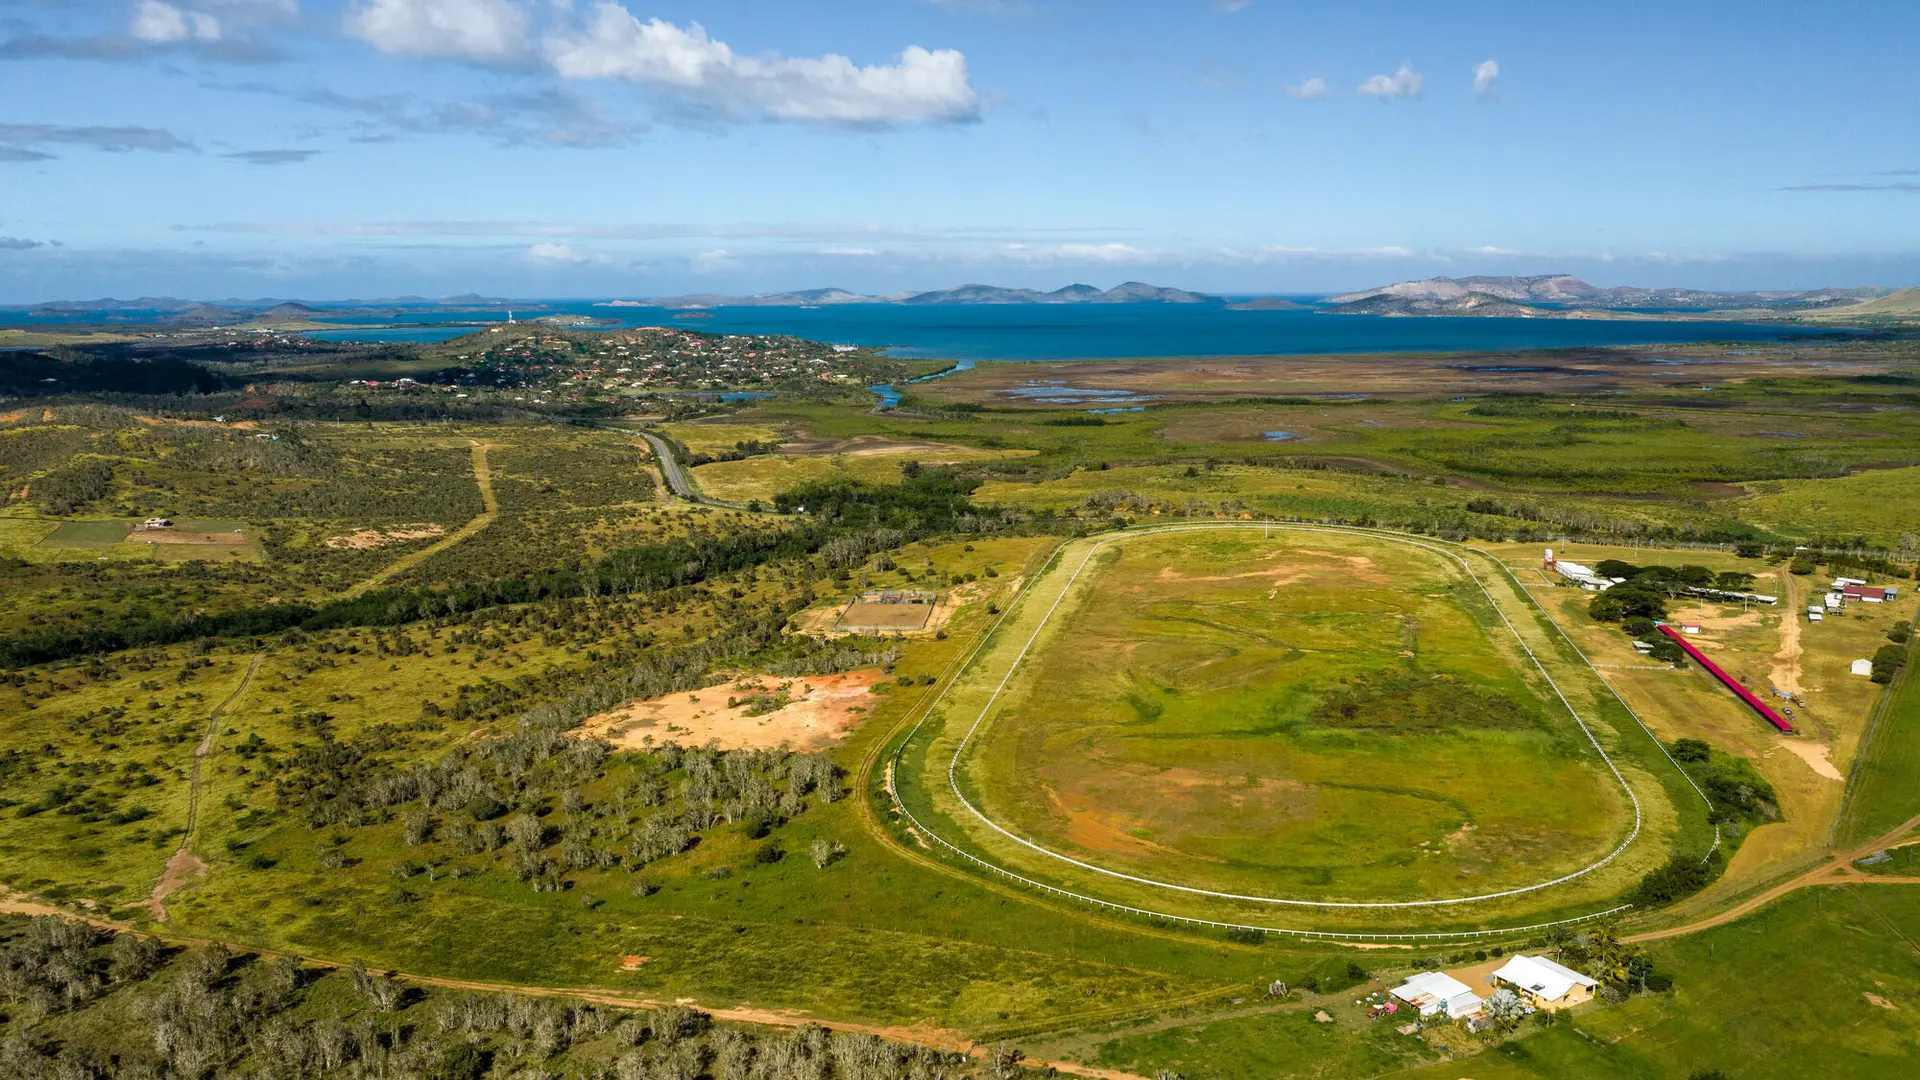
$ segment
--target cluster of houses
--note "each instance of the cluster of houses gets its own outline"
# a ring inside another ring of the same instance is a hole
[[[1872,603],[1892,602],[1898,598],[1898,588],[1893,586],[1881,587],[1871,586],[1861,579],[1837,576],[1822,602],[1808,605],[1808,622],[1821,622],[1825,615],[1840,612],[1847,602]]]
[[[1508,989],[1514,992],[1529,1011],[1564,1009],[1590,1000],[1599,983],[1594,979],[1541,956],[1515,955],[1486,977],[1489,990]],[[1424,972],[1414,975],[1388,992],[1395,1005],[1413,1009],[1421,1019],[1436,1017],[1473,1023],[1486,1015],[1486,999],[1467,984],[1443,972]]]

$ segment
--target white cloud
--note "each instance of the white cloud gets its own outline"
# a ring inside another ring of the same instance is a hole
[[[975,120],[981,107],[961,52],[908,46],[894,63],[858,66],[845,56],[829,54],[816,58],[740,56],[695,22],[684,29],[657,18],[642,22],[618,3],[601,3],[592,21],[576,32],[555,35],[546,41],[546,55],[558,74],[571,79],[621,79],[662,89],[692,106],[731,116],[862,126]]]
[[[1331,92],[1325,80],[1317,76],[1309,78],[1297,85],[1289,85],[1283,88],[1287,96],[1295,99],[1312,101],[1325,100],[1331,97]]]
[[[691,260],[691,268],[696,274],[712,274],[724,272],[734,269],[739,264],[726,249],[715,249],[695,254]]]
[[[1424,78],[1403,63],[1394,75],[1376,74],[1363,82],[1356,88],[1360,94],[1377,97],[1382,101],[1418,97],[1424,89]]]
[[[506,60],[524,52],[527,42],[525,13],[509,0],[357,0],[344,14],[345,32],[387,53],[412,56],[485,61]]]
[[[1497,61],[1489,59],[1473,66],[1473,93],[1486,97],[1494,92],[1494,84],[1499,74],[1499,66]]]
[[[829,247],[821,250],[821,254],[827,255],[857,257],[869,257],[876,256],[880,253],[876,249],[860,247]]]
[[[1272,244],[1266,244],[1247,248],[1223,248],[1214,253],[1218,258],[1232,263],[1309,262],[1408,258],[1416,254],[1415,250],[1401,246],[1385,246],[1345,250]]]
[[[193,38],[205,41],[211,41],[220,39],[220,24],[215,16],[201,12],[186,11],[158,0],[139,0],[135,7],[128,33],[138,40],[157,43],[175,42]]]
[[[568,244],[544,243],[535,243],[526,248],[526,257],[534,263],[544,265],[572,265],[595,261],[593,257]]]
[[[1143,251],[1129,244],[1109,242],[1100,244],[1066,243],[1047,245],[1007,244],[998,249],[998,254],[1008,260],[1032,263],[1065,261],[1080,262],[1124,263],[1145,261],[1149,258]]]
[[[1214,11],[1225,14],[1231,14],[1236,13],[1252,5],[1255,0],[1214,0],[1213,7]]]

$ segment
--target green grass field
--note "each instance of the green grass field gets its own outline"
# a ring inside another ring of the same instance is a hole
[[[1842,1080],[1895,1080],[1912,1075],[1915,1047],[1920,1044],[1920,959],[1910,935],[1920,923],[1920,886],[1877,885],[1804,890],[1743,921],[1655,947],[1655,959],[1675,979],[1675,990],[1596,1010],[1472,1058],[1405,1074],[1423,1080],[1559,1080],[1568,1076],[1603,1080],[1679,1080],[1713,1068],[1741,1080],[1798,1080],[1811,1074]]]
[[[1632,829],[1632,806],[1576,723],[1529,664],[1487,599],[1436,555],[1377,537],[1305,532],[1262,539],[1260,527],[1229,532],[1123,534],[1114,562],[1083,573],[1053,619],[1041,624],[1092,541],[1069,545],[905,745],[895,780],[902,799],[938,833],[1026,876],[1101,899],[1192,918],[1354,932],[1510,926],[1601,911],[1674,847],[1705,849],[1704,805],[1596,679],[1492,564],[1475,557],[1478,572],[1628,780],[1642,813],[1637,840],[1601,866]],[[1552,888],[1445,907],[1390,911],[1289,907],[1192,893],[1194,889],[1294,900],[1423,901],[1494,894],[1592,867]],[[987,719],[958,772],[970,800],[1013,837],[987,826],[947,789],[946,766],[983,709]],[[989,711],[994,689],[1036,630],[1035,648]],[[1022,844],[1022,839],[1090,866],[1077,866]]]
[[[1485,600],[1461,571],[1439,555],[1373,538],[1250,531],[1128,537],[1102,549],[1068,610],[1048,623],[1043,651],[1031,656],[995,704],[964,761],[965,786],[986,815],[1042,845],[1109,869],[1202,888],[1306,900],[1421,900],[1494,892],[1546,880],[1600,859],[1619,843],[1632,820],[1628,802],[1559,704],[1522,668]]]
[[[1915,677],[1916,647],[1909,645],[1909,662],[1870,713],[1872,727],[1862,745],[1860,760],[1850,780],[1835,837],[1840,844],[1864,842],[1920,813],[1920,677]]]

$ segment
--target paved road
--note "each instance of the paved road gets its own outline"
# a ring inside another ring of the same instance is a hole
[[[709,498],[700,493],[685,472],[674,454],[671,444],[664,439],[652,433],[641,431],[637,433],[653,448],[663,476],[672,492],[677,496],[691,502],[718,507],[739,510],[750,510],[745,505]]]

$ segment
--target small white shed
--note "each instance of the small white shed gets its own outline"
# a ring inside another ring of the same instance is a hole
[[[1861,658],[1852,661],[1850,667],[1850,674],[1857,676],[1871,677],[1874,665],[1870,659]]]

